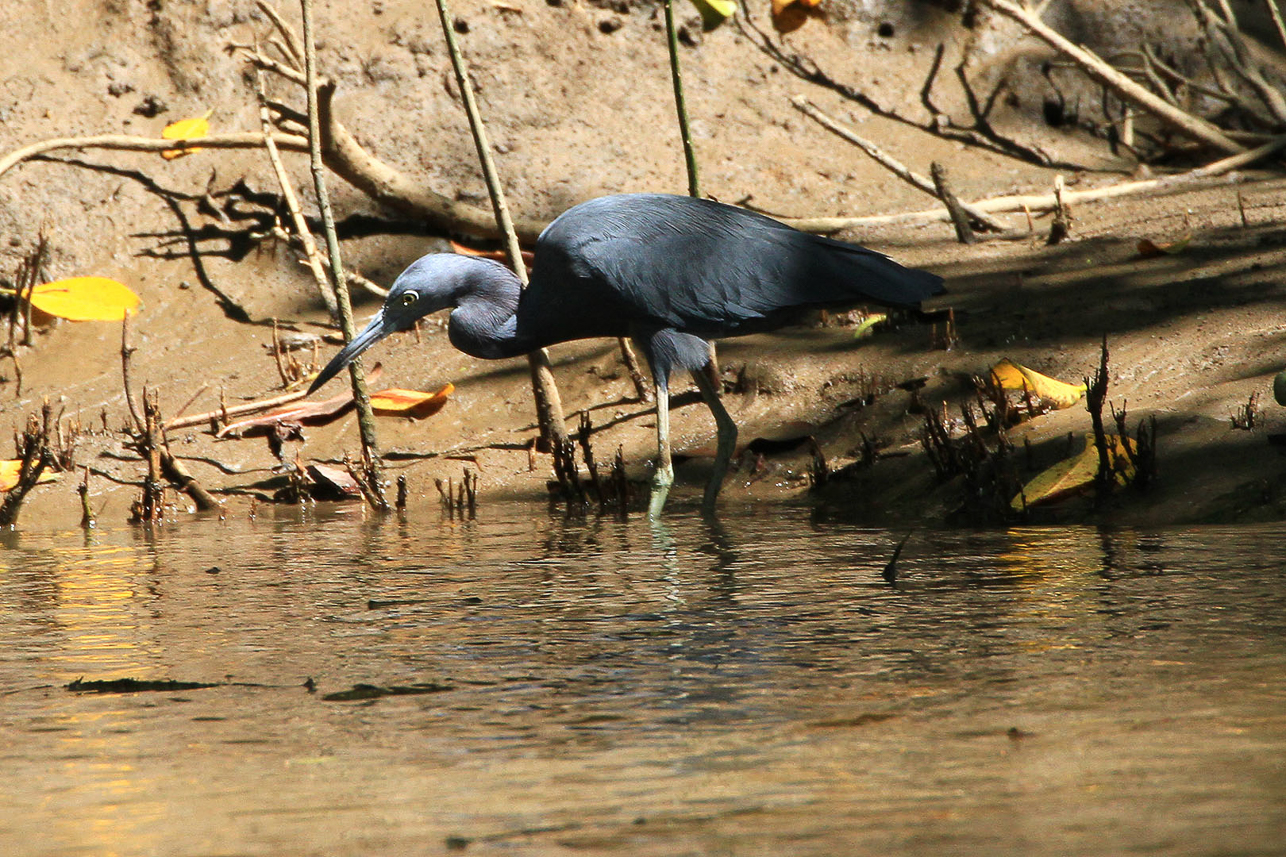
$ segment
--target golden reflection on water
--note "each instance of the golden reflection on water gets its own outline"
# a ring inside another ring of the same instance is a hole
[[[1001,533],[919,533],[903,559],[905,587],[881,580],[895,534],[809,526],[791,511],[716,526],[680,515],[657,527],[638,520],[560,520],[528,510],[484,520],[191,522],[153,536],[134,531],[26,540],[19,549],[0,548],[0,608],[16,622],[0,653],[0,761],[14,785],[9,807],[0,806],[0,854],[10,834],[54,854],[221,853],[443,853],[447,836],[474,837],[470,853],[566,853],[564,834],[512,833],[556,829],[595,853],[896,853],[919,842],[924,853],[1064,853],[1154,850],[1180,833],[1166,818],[1202,819],[1205,845],[1221,841],[1220,819],[1232,818],[1265,843],[1275,823],[1263,810],[1286,786],[1272,759],[1286,743],[1277,691],[1286,673],[1280,591],[1259,578],[1182,567],[1201,538],[1093,530],[1020,528]],[[222,681],[228,672],[245,683],[183,693],[71,694],[62,685],[78,677]],[[443,679],[451,691],[347,703],[322,698],[359,682],[393,685]],[[1181,571],[1153,577],[1145,566],[1160,556]],[[1283,541],[1275,531],[1256,536],[1266,547]],[[315,675],[318,693],[299,686]]]

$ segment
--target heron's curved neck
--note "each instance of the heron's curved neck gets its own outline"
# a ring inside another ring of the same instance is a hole
[[[450,316],[448,333],[452,346],[472,356],[488,359],[494,359],[514,356],[530,352],[536,346],[517,334],[516,316],[521,292],[521,282],[512,272],[497,265],[489,265],[478,269],[458,296]]]

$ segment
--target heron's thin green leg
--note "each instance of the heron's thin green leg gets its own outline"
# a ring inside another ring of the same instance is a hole
[[[698,370],[692,373],[702,396],[715,418],[717,429],[717,445],[713,472],[705,490],[702,509],[707,512],[713,511],[717,497],[727,472],[735,449],[737,438],[737,426],[721,403],[718,390],[713,379],[704,370]]]
[[[656,386],[656,419],[658,448],[656,468],[653,475],[651,496],[649,502],[648,515],[651,519],[659,517],[674,479],[669,436],[669,395],[667,386],[659,383]]]

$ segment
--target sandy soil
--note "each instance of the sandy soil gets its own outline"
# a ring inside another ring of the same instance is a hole
[[[1070,241],[1046,248],[1044,219],[1030,236],[962,248],[945,224],[862,229],[843,235],[945,275],[951,292],[934,304],[957,310],[959,345],[935,350],[928,329],[910,324],[858,342],[840,325],[723,343],[721,364],[752,379],[727,399],[746,440],[814,435],[836,468],[854,459],[865,435],[891,455],[820,493],[807,492],[805,451],[748,456],[724,489],[725,507],[775,498],[816,502],[821,512],[879,523],[957,521],[962,486],[938,481],[916,442],[924,416],[908,412],[909,394],[895,389],[867,408],[851,405],[869,383],[929,378],[920,399],[931,408],[964,400],[967,377],[1005,356],[1071,382],[1093,371],[1104,334],[1111,348],[1111,400],[1137,418],[1156,415],[1160,448],[1157,481],[1149,493],[1127,492],[1104,511],[1074,501],[1038,517],[1142,524],[1280,519],[1282,454],[1269,440],[1285,420],[1271,397],[1271,377],[1281,367],[1285,203],[1280,178],[1242,174],[1181,195],[1078,206]],[[28,163],[0,177],[1,277],[8,277],[44,227],[51,240],[50,278],[95,273],[128,282],[145,300],[134,327],[134,380],[158,388],[164,413],[199,412],[281,391],[268,345],[274,317],[285,327],[318,333],[325,316],[307,274],[289,249],[249,237],[273,219],[261,196],[278,190],[262,152],[204,152],[169,162],[144,154],[89,151]],[[682,54],[706,193],[787,216],[850,215],[920,209],[929,200],[793,109],[789,97],[802,93],[920,171],[944,161],[964,198],[1049,188],[1058,172],[1079,188],[1117,182],[1137,168],[1084,132],[1049,128],[1038,121],[1048,80],[1020,73],[995,125],[1062,164],[1050,169],[950,141],[872,111],[788,72],[731,24],[696,37]],[[456,2],[468,54],[514,210],[547,219],[577,201],[609,192],[684,189],[658,8],[648,3]],[[132,4],[103,0],[0,7],[0,21],[15,43],[36,47],[0,57],[0,150],[59,136],[110,133],[156,135],[167,122],[213,109],[214,130],[256,130],[257,114],[244,62],[224,49],[270,32],[253,3],[234,0]],[[480,203],[486,199],[436,21],[419,1],[318,2],[321,63],[338,84],[344,123],[377,155],[441,193]],[[528,468],[533,409],[523,361],[481,363],[451,350],[439,325],[428,325],[419,342],[408,336],[377,349],[385,385],[429,389],[451,380],[459,390],[444,412],[423,423],[383,419],[381,443],[419,502],[437,502],[432,479],[459,475],[463,456],[480,471],[482,496],[543,497],[550,464],[542,455]],[[786,39],[831,75],[915,123],[929,119],[919,94],[939,42],[951,69],[969,39],[979,46],[978,75],[1033,67],[1045,54],[1001,24],[970,33],[940,4],[883,4],[853,0]],[[21,386],[12,362],[1,363],[4,422],[17,428],[48,396],[85,425],[76,460],[94,469],[93,499],[104,521],[124,521],[142,466],[123,446],[127,416],[120,378],[120,328],[114,325],[60,323],[44,329],[20,355]],[[554,358],[566,410],[592,409],[600,461],[620,447],[641,477],[652,452],[654,423],[621,369],[612,342],[591,342],[557,348]],[[335,179],[331,194],[345,228],[346,263],[384,284],[417,255],[442,245]],[[273,458],[262,440],[219,441],[195,428],[171,438],[198,480],[229,496],[234,515],[273,488]],[[1106,50],[1163,23],[1147,3],[1121,27],[1098,2],[1055,4],[1053,17]],[[678,503],[697,496],[714,423],[692,395],[675,412],[677,447],[696,454],[679,468]],[[1031,441],[1033,468],[1053,460],[1068,434],[1089,431],[1087,412],[1077,407],[1033,419],[1010,432],[1018,450]],[[74,526],[80,507],[69,477],[29,498],[24,526]],[[305,460],[333,460],[358,448],[352,418],[306,433]],[[1190,236],[1184,253],[1140,259],[1137,241]],[[959,85],[943,74],[933,101],[962,120]],[[1230,416],[1257,393],[1262,411],[1254,431],[1232,429]],[[304,199],[311,199],[304,160],[287,156]]]

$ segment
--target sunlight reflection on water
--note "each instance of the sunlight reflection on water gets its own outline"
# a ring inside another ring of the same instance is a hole
[[[680,513],[657,526],[640,519],[565,519],[528,506],[494,506],[475,521],[442,520],[434,510],[410,520],[291,510],[250,520],[185,520],[150,535],[140,530],[11,535],[0,549],[2,762],[15,786],[0,819],[3,853],[439,853],[468,839],[470,852],[548,852],[837,854],[877,850],[1003,854],[1126,851],[1275,853],[1285,837],[1286,611],[1281,527],[1137,532],[1073,528],[915,532],[893,588],[879,574],[902,534],[810,519],[807,510],[765,507],[711,521]],[[64,685],[81,678],[212,681],[217,688],[116,694],[72,693]],[[433,692],[345,702],[322,697],[360,685],[408,689],[431,684]]]

